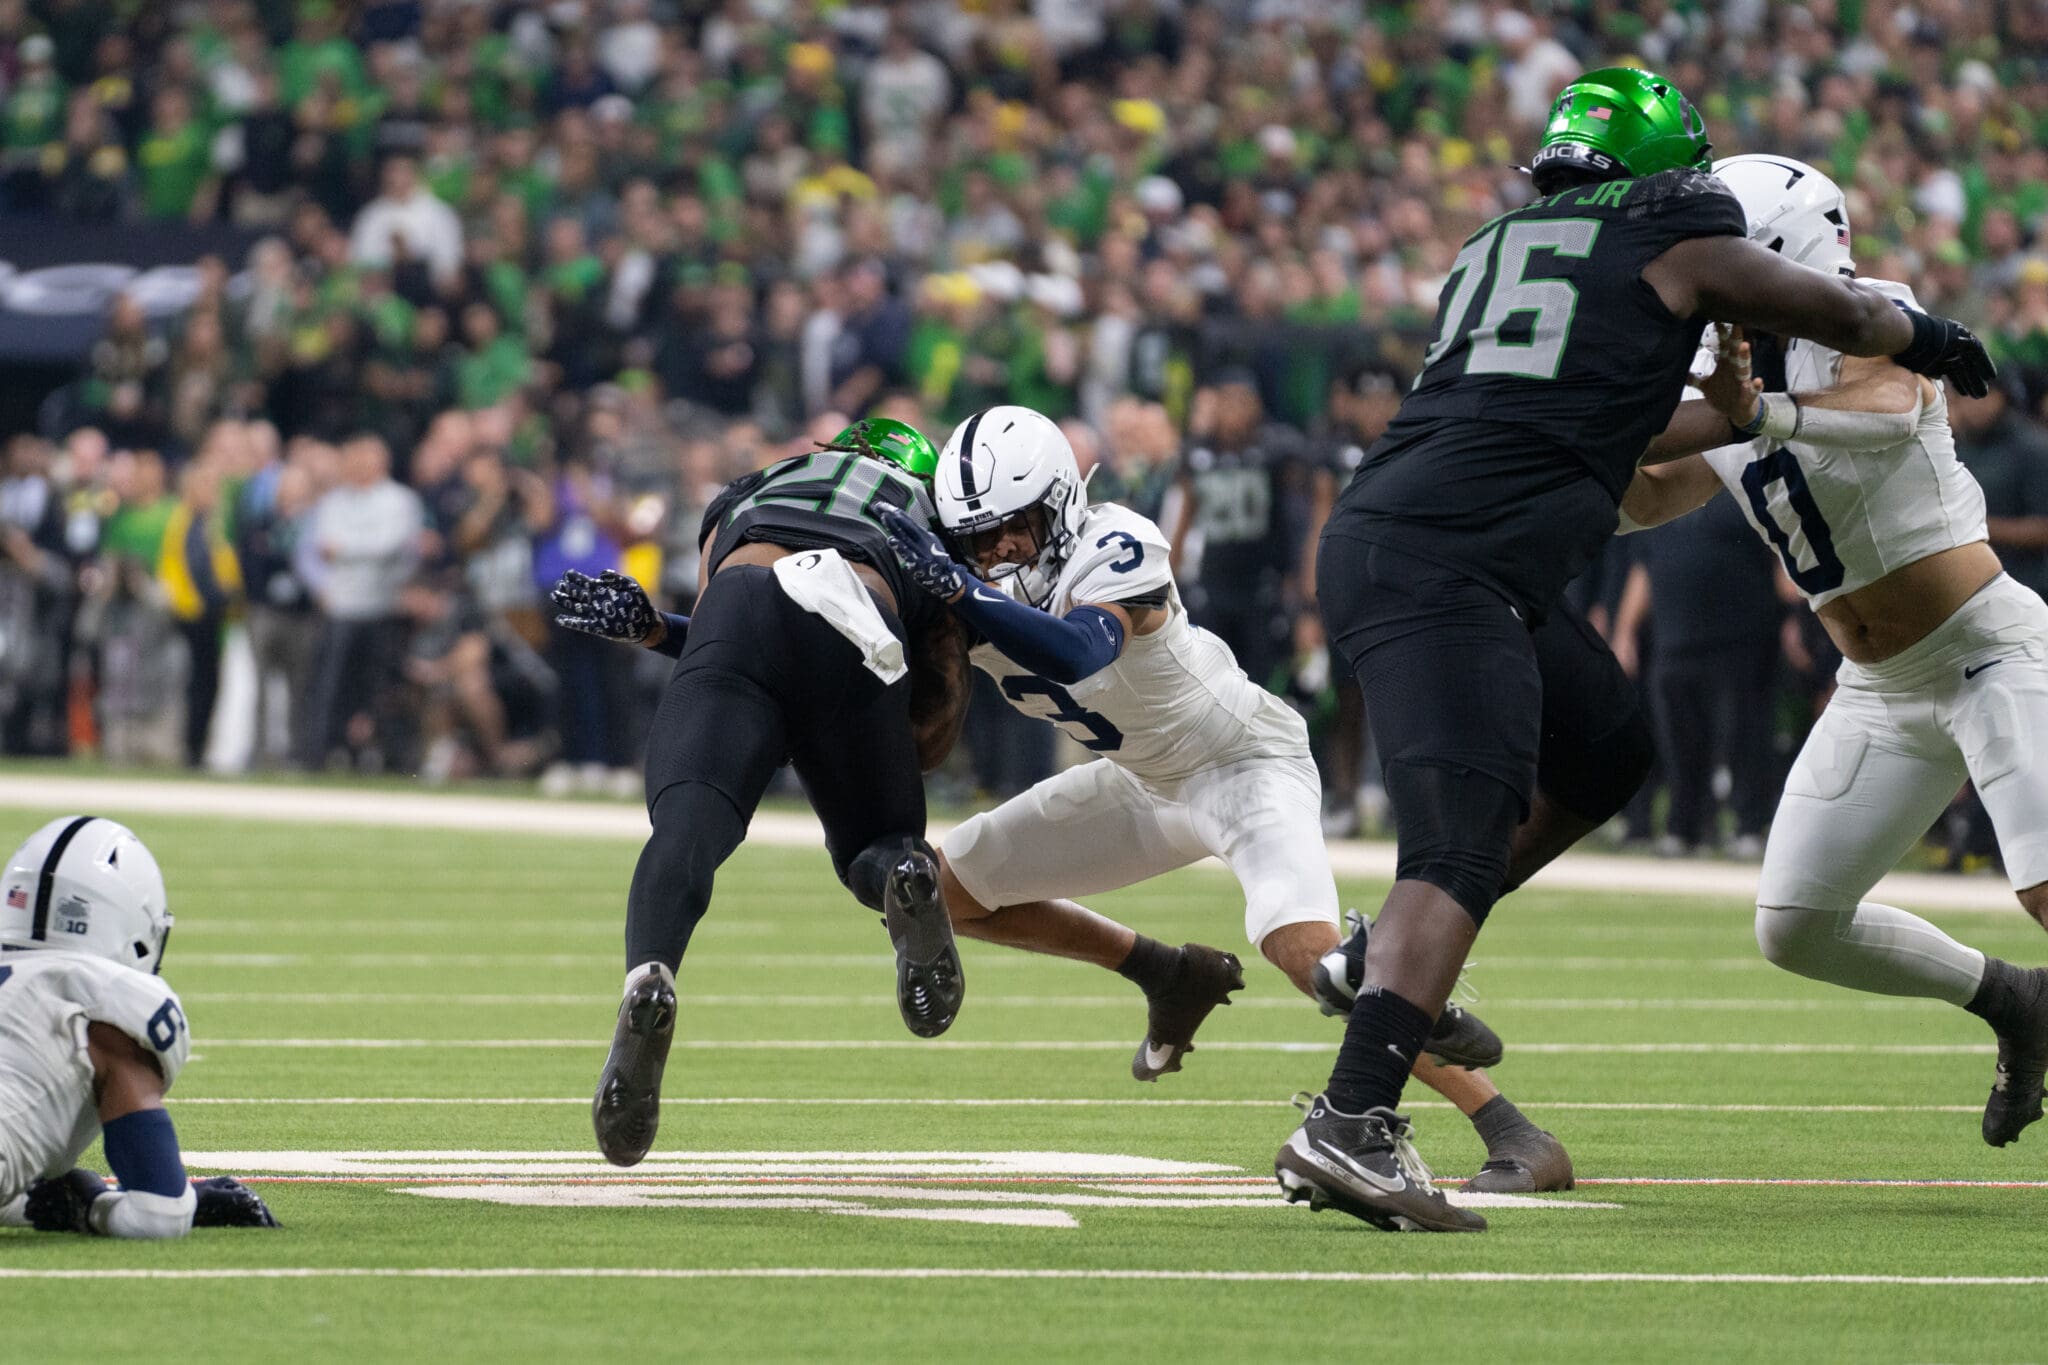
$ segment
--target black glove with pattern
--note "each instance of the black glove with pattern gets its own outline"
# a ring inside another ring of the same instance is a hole
[[[90,1233],[89,1211],[94,1201],[109,1191],[108,1182],[85,1170],[75,1169],[63,1175],[36,1181],[28,1187],[25,1214],[33,1228],[41,1232]]]
[[[1904,369],[1939,380],[1946,379],[1967,396],[1978,398],[1986,396],[1990,380],[1996,375],[1996,367],[1983,344],[1970,330],[1954,320],[1900,305],[1914,328],[1913,341],[1891,358]]]
[[[234,1177],[222,1176],[193,1182],[197,1202],[193,1220],[193,1227],[233,1227],[276,1228],[280,1225],[259,1195]]]
[[[628,644],[642,644],[655,628],[660,617],[644,589],[635,580],[615,570],[606,570],[594,579],[574,569],[566,571],[551,592],[551,599],[563,612],[555,617],[557,625],[608,640]]]

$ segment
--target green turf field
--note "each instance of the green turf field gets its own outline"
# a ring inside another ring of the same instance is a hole
[[[1128,1079],[1143,1016],[1132,987],[1096,969],[967,945],[968,1004],[946,1039],[919,1043],[898,1022],[887,941],[811,849],[747,848],[728,869],[680,980],[686,998],[655,1157],[623,1179],[595,1157],[586,1109],[616,1000],[630,843],[133,816],[164,866],[179,921],[166,962],[196,1040],[171,1106],[195,1172],[234,1171],[262,1190],[286,1227],[145,1246],[0,1231],[0,1359],[27,1362],[148,1360],[1067,1359],[1323,1359],[1402,1350],[1424,1360],[1754,1359],[1967,1360],[2038,1358],[2048,1286],[1968,1282],[2048,1273],[2048,1126],[2002,1152],[1981,1145],[1977,1115],[1993,1069],[1986,1030],[1956,1010],[1838,992],[1779,973],[1756,956],[1742,904],[1525,892],[1505,904],[1479,944],[1479,1012],[1509,1040],[1500,1085],[1570,1146],[1583,1183],[1558,1206],[1492,1207],[1483,1237],[1391,1236],[1279,1203],[1269,1161],[1295,1120],[1287,1096],[1322,1083],[1338,1031],[1259,963],[1236,1007],[1218,1013],[1185,1072],[1148,1087]],[[1098,903],[1152,934],[1243,949],[1235,885],[1197,870]],[[1481,1146],[1447,1105],[1414,1103],[1423,1153],[1448,1177],[1474,1169]],[[2014,911],[1934,916],[1986,951],[2040,960],[2041,932]],[[0,811],[0,839],[17,840],[56,811]],[[1348,901],[1376,905],[1378,887],[1351,884]]]

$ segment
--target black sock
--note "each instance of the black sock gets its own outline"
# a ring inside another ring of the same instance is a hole
[[[1470,1116],[1473,1126],[1491,1152],[1502,1139],[1521,1131],[1535,1127],[1505,1095],[1497,1095]]]
[[[1181,950],[1141,934],[1136,934],[1133,946],[1117,970],[1119,974],[1136,984],[1149,996],[1169,985],[1179,970],[1183,954]]]
[[[1413,1003],[1389,991],[1370,986],[1361,992],[1348,1020],[1347,1030],[1325,1094],[1340,1112],[1358,1114],[1377,1107],[1393,1108],[1399,1101],[1406,1080],[1434,1021]]]
[[[2030,993],[2023,995],[2019,988],[2027,979],[2027,973],[2002,960],[1986,955],[1984,974],[1977,991],[1965,1009],[1983,1019],[2001,1034],[2018,1031],[2024,1026],[2032,998]]]

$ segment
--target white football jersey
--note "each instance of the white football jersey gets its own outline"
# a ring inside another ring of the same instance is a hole
[[[1916,433],[1901,444],[1878,450],[1826,449],[1793,441],[1779,447],[1760,438],[1707,451],[1705,457],[1753,526],[1778,553],[1792,579],[1814,609],[1929,555],[1987,538],[1985,503],[1979,484],[1957,459],[1948,420],[1946,395],[1937,384],[1936,400],[1922,408]],[[1832,386],[1839,377],[1842,355],[1803,338],[1791,343],[1786,358],[1788,392],[1813,392]],[[1917,307],[1908,287],[1885,281],[1863,281],[1892,298]]]
[[[1072,558],[1063,567],[1047,609],[1056,616],[1088,603],[1132,603],[1164,606],[1169,620],[1150,634],[1129,636],[1114,663],[1074,685],[1058,685],[1022,669],[986,642],[972,649],[972,662],[993,677],[1008,700],[1026,714],[1048,720],[1090,750],[1147,781],[1166,782],[1249,757],[1308,754],[1307,726],[1293,710],[1247,677],[1222,639],[1190,624],[1173,579],[1167,539],[1153,522],[1115,504],[1098,504],[1087,510]],[[996,585],[1006,591],[1014,578]]]
[[[189,1033],[177,996],[164,981],[102,958],[78,953],[41,949],[0,954],[0,1205],[7,1202],[37,1178],[69,1171],[100,1131],[87,1043],[87,1024],[101,1021],[129,1035],[157,1059],[167,1086],[174,1081],[189,1055]]]

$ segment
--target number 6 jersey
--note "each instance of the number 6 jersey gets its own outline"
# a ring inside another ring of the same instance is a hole
[[[163,980],[102,958],[55,950],[0,953],[0,1204],[4,1204],[37,1178],[69,1171],[100,1131],[87,1038],[88,1024],[102,1022],[134,1038],[157,1063],[168,1086],[174,1082],[189,1054],[189,1035],[177,996]]]
[[[1712,449],[1704,455],[1755,529],[1778,554],[1789,576],[1814,608],[1859,589],[1901,567],[1947,549],[1987,539],[1985,500],[1975,478],[1958,462],[1948,421],[1946,393],[1938,387],[1935,402],[1922,406],[1914,435],[1890,448],[1862,450],[1817,447],[1794,440],[1781,446],[1761,439]],[[1842,355],[1808,340],[1795,340],[1784,355],[1784,375],[1773,374],[1768,356],[1758,356],[1768,389],[1814,393],[1838,382]],[[1863,281],[1894,299],[1918,307],[1907,286],[1886,281]]]
[[[985,642],[972,648],[971,661],[994,679],[1005,696],[1019,711],[1049,721],[1090,750],[1147,782],[1168,783],[1200,771],[1249,758],[1309,752],[1306,726],[1296,713],[1248,678],[1223,640],[1189,622],[1171,572],[1166,538],[1154,523],[1118,505],[1091,505],[1077,537],[1077,548],[1062,569],[1047,608],[1056,617],[1088,603],[1165,609],[1168,622],[1148,634],[1130,634],[1115,662],[1077,683],[1060,685],[1026,671]],[[1008,592],[1014,578],[993,585]]]

